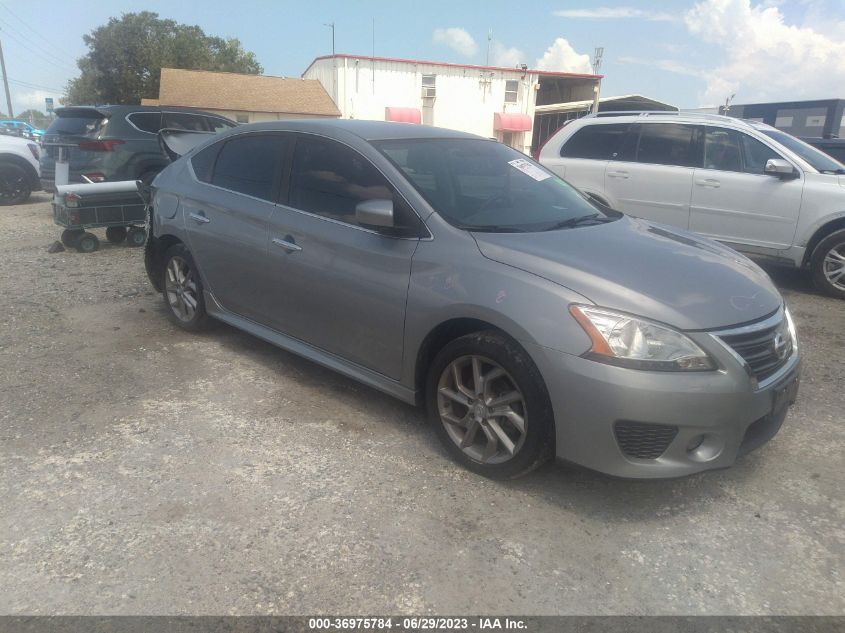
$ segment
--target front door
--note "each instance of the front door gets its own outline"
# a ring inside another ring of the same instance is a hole
[[[197,174],[202,182],[191,188],[191,195],[183,197],[182,204],[190,248],[207,288],[225,309],[250,319],[261,320],[266,312],[268,223],[275,208],[284,157],[284,138],[276,134],[245,134],[232,137],[219,148],[212,146],[197,155],[194,160],[204,160],[206,152],[219,152],[209,173]]]
[[[777,151],[747,134],[731,129],[708,126],[705,130],[703,167],[695,170],[691,207],[690,229],[716,239],[741,245],[749,245],[777,249],[787,248],[792,244],[799,214],[803,188],[803,178],[796,169],[798,177],[784,179],[763,173],[768,159],[784,159]]]
[[[269,294],[271,326],[289,335],[391,378],[399,379],[402,363],[405,310],[412,257],[419,239],[386,234],[358,225],[355,218],[355,207],[358,202],[369,199],[392,199],[399,224],[416,217],[380,172],[364,157],[347,146],[321,137],[298,135],[293,153],[287,206],[280,204],[270,221],[269,270],[273,277]]]

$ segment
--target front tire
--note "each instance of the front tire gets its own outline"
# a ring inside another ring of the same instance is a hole
[[[818,289],[830,296],[845,300],[845,228],[834,232],[823,239],[814,250],[811,262],[811,268],[814,282]]]
[[[473,472],[495,479],[510,479],[531,472],[554,455],[554,420],[551,404],[542,376],[527,353],[513,340],[493,330],[469,334],[447,344],[436,356],[430,367],[426,387],[426,401],[429,417],[446,449],[460,463]]]
[[[190,331],[200,331],[206,327],[208,318],[205,307],[202,282],[190,251],[182,244],[176,244],[165,252],[161,286],[163,289],[162,293],[168,317],[171,321],[181,328]]]

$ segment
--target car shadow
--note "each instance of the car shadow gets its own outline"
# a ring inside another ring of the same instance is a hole
[[[807,270],[798,268],[773,265],[774,264],[764,264],[758,262],[761,267],[770,277],[779,290],[789,293],[800,293],[824,297],[828,297],[816,288],[813,282],[811,273]]]

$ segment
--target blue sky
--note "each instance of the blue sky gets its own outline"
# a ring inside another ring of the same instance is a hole
[[[43,109],[43,96],[59,97],[66,81],[75,74],[75,58],[85,53],[82,35],[120,13],[148,9],[171,19],[201,26],[209,34],[239,38],[247,49],[255,52],[267,74],[299,76],[313,58],[331,52],[331,31],[323,23],[336,22],[336,51],[363,55],[372,53],[373,21],[375,17],[375,55],[484,64],[488,29],[492,29],[491,61],[510,65],[517,61],[559,70],[582,70],[596,46],[604,46],[603,95],[642,94],[684,107],[716,104],[736,92],[736,101],[845,97],[845,0],[671,0],[606,2],[514,0],[405,2],[401,0],[284,2],[232,1],[175,2],[110,0],[60,1],[0,0],[0,31],[16,112],[28,106]]]

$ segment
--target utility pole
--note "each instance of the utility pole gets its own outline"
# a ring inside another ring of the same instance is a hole
[[[490,52],[492,37],[492,29],[488,29],[487,42],[487,48],[485,65],[489,67],[489,62]]]
[[[334,21],[330,23],[324,23],[324,26],[330,27],[332,31],[332,55],[334,58],[335,54],[335,23]]]
[[[603,47],[596,47],[594,53],[593,62],[592,66],[594,75],[598,75],[601,67],[604,51]],[[596,114],[599,110],[600,91],[601,81],[599,78],[594,88],[594,100],[592,112]]]
[[[14,118],[10,93],[4,58],[2,50],[2,43],[0,43],[0,70],[2,70],[3,81],[4,85],[7,103],[8,111],[8,115],[10,119]]]

